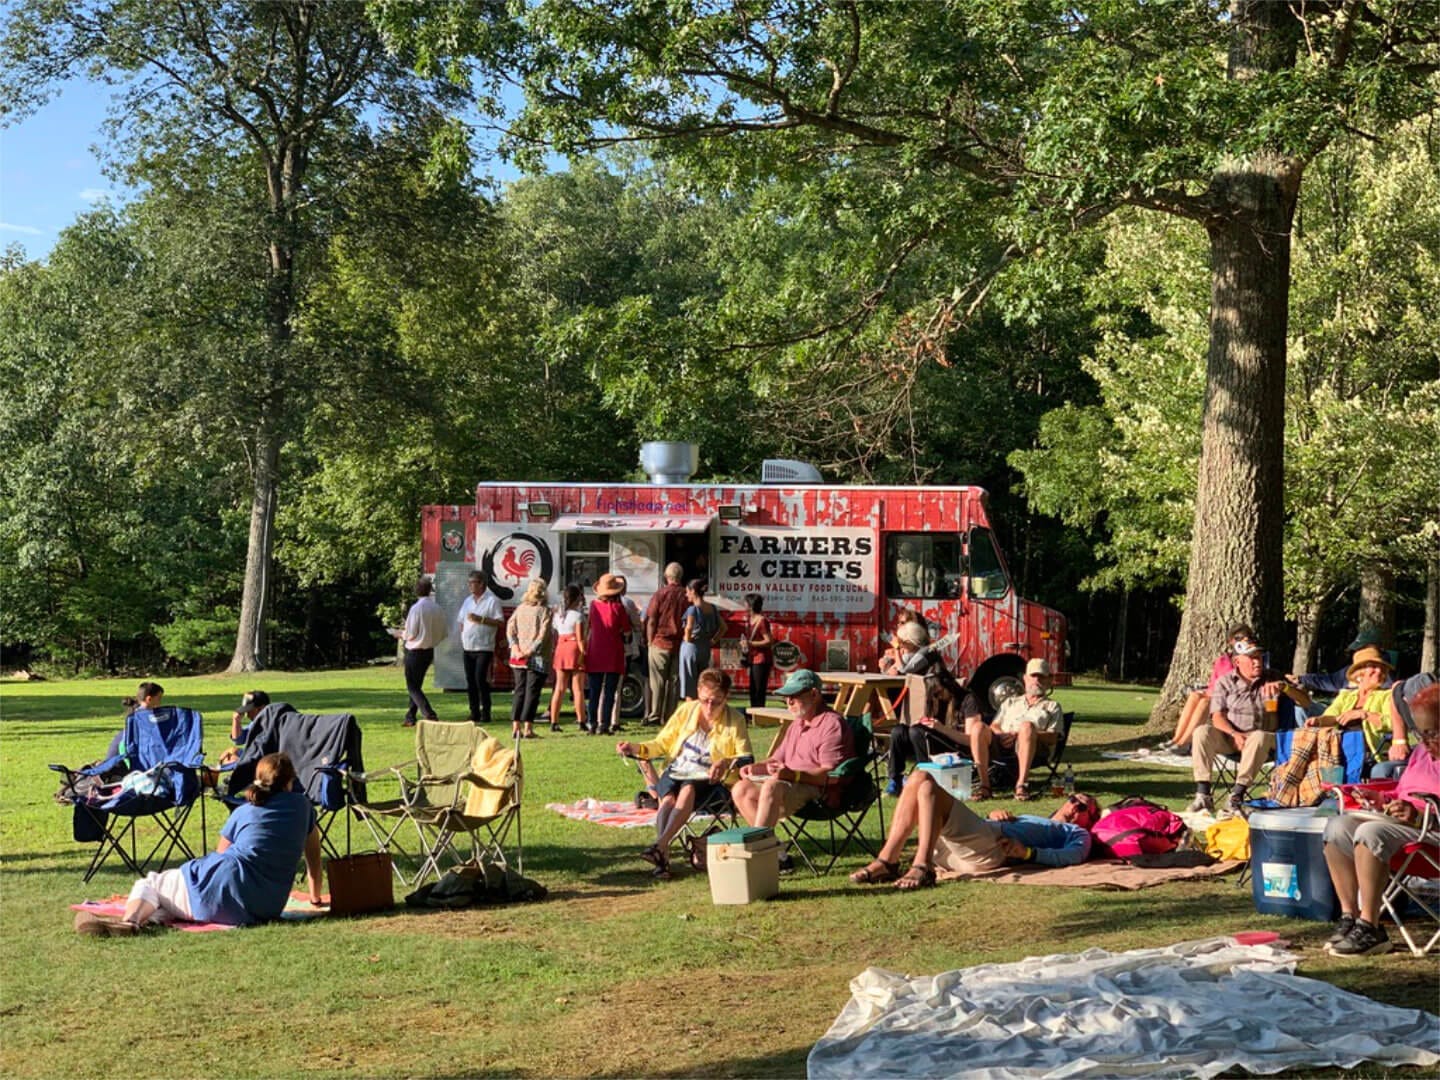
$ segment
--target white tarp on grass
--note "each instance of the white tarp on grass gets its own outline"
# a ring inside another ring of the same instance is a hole
[[[1114,954],[1098,949],[911,978],[869,967],[851,982],[852,998],[807,1058],[809,1078],[898,1077],[1211,1077],[1237,1065],[1260,1075],[1292,1068],[1352,1067],[1361,1063],[1430,1066],[1440,1063],[1440,1017],[1424,1011],[1391,1007],[1322,982],[1293,975],[1296,955],[1268,945],[1240,946],[1227,937]]]

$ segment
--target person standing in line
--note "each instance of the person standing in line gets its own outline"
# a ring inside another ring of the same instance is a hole
[[[491,680],[497,631],[505,625],[500,601],[488,588],[489,581],[483,571],[475,570],[468,575],[470,593],[462,603],[458,616],[469,707],[469,722],[477,724],[489,724],[491,717]]]
[[[685,591],[682,587],[683,569],[679,563],[671,562],[664,569],[665,584],[652,597],[646,609],[643,620],[648,652],[647,656],[650,692],[650,698],[645,724],[660,727],[673,712],[676,702],[676,655],[682,642],[682,622],[687,603]]]
[[[747,657],[749,684],[749,703],[752,708],[763,707],[767,699],[769,677],[773,666],[774,637],[768,618],[762,614],[764,598],[758,593],[751,593],[746,598],[747,611],[744,637],[741,644],[741,650]]]
[[[404,672],[409,701],[403,726],[414,727],[418,715],[430,720],[439,719],[423,691],[423,680],[433,661],[435,647],[447,637],[449,620],[432,595],[433,587],[429,578],[422,576],[415,585],[416,602],[410,608],[403,628],[389,631],[404,644]]]
[[[554,618],[556,641],[554,660],[554,683],[549,710],[550,728],[552,732],[560,732],[560,716],[565,692],[570,692],[578,726],[583,729],[585,724],[584,688],[587,624],[584,609],[584,592],[582,587],[572,584],[565,587],[562,603]]]
[[[698,692],[698,677],[701,671],[710,666],[713,638],[721,626],[720,615],[715,605],[705,599],[707,584],[703,579],[697,578],[688,582],[686,596],[690,603],[683,616],[682,640],[679,657],[679,697],[683,700],[694,700]]]
[[[506,626],[510,655],[509,663],[514,681],[512,704],[512,738],[536,738],[533,725],[553,649],[552,614],[548,604],[548,588],[545,579],[531,579],[520,603],[511,616]]]
[[[625,626],[624,642],[625,652],[624,666],[620,678],[622,688],[627,674],[630,670],[632,665],[642,654],[643,628],[643,614],[637,603],[628,594],[628,582],[622,575],[616,575],[620,580],[622,588],[621,601],[626,610],[628,621]],[[617,688],[611,719],[611,730],[617,732],[621,730],[621,709],[623,693]],[[647,685],[643,693],[649,693]]]
[[[587,720],[585,728],[589,734],[610,734],[614,729],[614,709],[616,692],[625,664],[624,636],[631,621],[622,599],[626,586],[623,576],[606,572],[595,585],[596,598],[590,606],[587,650]]]

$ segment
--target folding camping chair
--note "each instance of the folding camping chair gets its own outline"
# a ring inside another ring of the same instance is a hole
[[[1382,907],[1390,916],[1412,953],[1417,956],[1427,955],[1440,941],[1440,888],[1440,801],[1427,795],[1418,838],[1404,845],[1390,861],[1390,878],[1381,899]],[[1412,934],[1411,923],[1418,922],[1421,913],[1437,926],[1422,946]]]
[[[852,729],[854,755],[829,772],[826,796],[812,801],[778,823],[778,830],[811,871],[818,876],[829,872],[840,858],[855,844],[872,857],[878,857],[879,848],[862,831],[871,808],[878,813],[882,844],[885,830],[879,771],[880,755],[876,752],[869,716],[845,717]],[[785,735],[783,728],[776,738],[777,743]],[[823,861],[823,869],[816,864]]]
[[[1030,777],[1035,777],[1045,773],[1038,787],[1048,788],[1052,786],[1062,763],[1075,713],[1064,712],[1053,743],[1037,739],[1036,752],[1031,764]],[[997,743],[992,743],[988,781],[991,788],[998,791],[1013,786],[1019,775],[1017,755],[1015,749],[1002,747]]]
[[[521,826],[522,763],[518,738],[507,748],[474,724],[420,720],[416,726],[414,760],[384,770],[348,773],[351,810],[368,826],[379,851],[419,859],[418,869],[408,880],[396,859],[391,862],[402,885],[416,886],[431,873],[440,876],[442,859],[463,863],[455,844],[462,835],[470,841],[469,863],[489,862],[503,868],[509,867],[505,851],[513,828],[516,869],[523,874]],[[367,801],[360,786],[386,781],[399,783],[399,797],[382,801]],[[412,855],[399,839],[407,824],[413,827],[418,848]]]
[[[197,710],[164,705],[157,709],[138,709],[127,718],[119,754],[78,771],[53,763],[48,768],[64,775],[75,824],[76,841],[98,843],[83,879],[88,883],[113,854],[136,877],[145,873],[158,855],[158,869],[163,870],[173,854],[181,861],[196,857],[183,834],[201,789],[203,718]],[[142,858],[137,826],[141,818],[153,820],[160,834]],[[97,786],[84,785],[81,780],[100,776],[121,769],[125,775],[122,783]],[[206,830],[204,804],[201,800],[201,843],[203,849]]]
[[[228,794],[215,793],[228,807],[238,805],[240,792],[253,781],[255,766],[267,753],[284,752],[293,760],[300,781],[315,810],[324,853],[332,859],[351,853],[350,818],[347,813],[343,854],[330,835],[338,815],[348,809],[351,789],[346,777],[349,772],[363,772],[362,733],[353,714],[305,714],[280,701],[263,708],[251,724],[249,736],[240,758],[229,768]],[[364,785],[357,783],[356,790],[363,801]]]

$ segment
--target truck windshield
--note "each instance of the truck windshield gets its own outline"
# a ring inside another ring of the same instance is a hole
[[[961,539],[957,533],[892,533],[887,536],[885,548],[887,594],[894,599],[943,599],[960,595],[962,576]]]
[[[998,599],[1004,597],[1009,589],[1008,579],[990,530],[985,528],[973,528],[969,535],[969,590],[971,597],[979,599]]]

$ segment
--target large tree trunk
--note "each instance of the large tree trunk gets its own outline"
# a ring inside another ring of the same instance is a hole
[[[267,665],[268,656],[266,622],[268,614],[276,513],[278,506],[278,472],[280,456],[280,440],[272,434],[262,432],[257,438],[252,489],[252,507],[241,608],[235,648],[228,670],[233,673],[263,670]]]
[[[1205,222],[1210,242],[1212,294],[1201,451],[1184,614],[1167,678],[1146,729],[1158,732],[1172,727],[1190,683],[1202,681],[1223,642],[1224,630],[1238,621],[1251,624],[1268,647],[1277,647],[1283,619],[1283,439],[1291,226],[1302,174],[1300,162],[1264,151],[1221,167],[1212,178],[1205,199],[1211,211]],[[1257,0],[1232,0],[1228,77],[1241,81],[1293,67],[1298,45],[1298,22],[1286,4]]]
[[[1317,647],[1319,626],[1327,605],[1325,597],[1319,597],[1304,604],[1297,615],[1296,624],[1296,641],[1289,672],[1300,674],[1312,671]]]
[[[1440,673],[1440,610],[1440,557],[1432,556],[1427,562],[1427,574],[1423,638],[1420,667],[1420,671],[1425,672]]]
[[[1360,575],[1360,595],[1358,619],[1358,628],[1361,632],[1372,631],[1378,638],[1383,649],[1394,648],[1395,636],[1394,572],[1388,567],[1368,563],[1361,566]]]
[[[1168,675],[1149,725],[1155,731],[1172,725],[1188,685],[1204,680],[1230,626],[1240,621],[1251,625],[1270,649],[1278,646],[1283,620],[1283,449],[1286,342],[1290,272],[1290,229],[1298,188],[1298,174],[1282,159],[1262,159],[1217,173],[1210,191],[1217,205],[1229,208],[1209,224],[1212,285],[1209,350],[1194,525],[1184,614]]]

